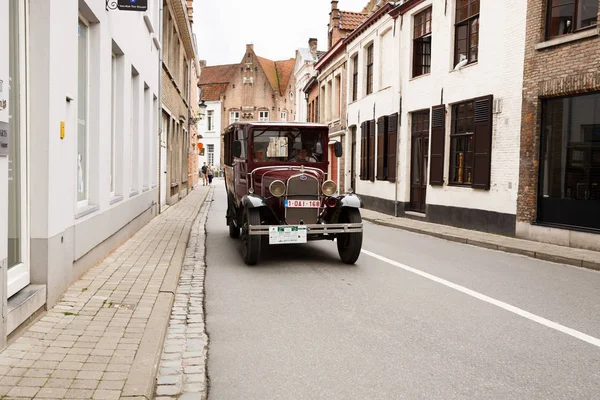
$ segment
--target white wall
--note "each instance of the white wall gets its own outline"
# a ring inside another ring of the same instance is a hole
[[[307,122],[308,118],[308,106],[304,94],[303,89],[310,79],[315,74],[314,67],[314,61],[304,59],[298,50],[297,55],[294,74],[296,79],[295,95],[296,105],[296,111],[295,122]]]
[[[356,192],[364,195],[394,200],[395,184],[387,181],[378,181],[360,180],[361,128],[361,123],[368,120],[376,120],[381,116],[389,115],[398,112],[400,95],[397,61],[399,41],[399,31],[394,35],[394,20],[387,14],[377,21],[360,35],[348,43],[346,50],[348,62],[347,70],[348,80],[347,84],[348,114],[348,128],[356,125],[356,162],[355,167],[356,179]],[[374,59],[373,72],[373,92],[366,96],[366,82],[365,78],[366,64],[366,48],[370,43],[374,44],[373,55]],[[358,92],[357,101],[352,101],[353,68],[352,57],[358,54]],[[351,171],[351,159],[346,159],[344,176],[347,187],[350,187]],[[346,144],[345,154],[351,155],[351,138],[349,135]]]
[[[446,147],[444,161],[445,186],[441,187],[428,186],[427,203],[515,214],[518,182],[524,48],[525,44],[526,1],[519,0],[491,1],[481,2],[478,62],[454,72],[454,7],[449,5],[447,15],[444,15],[444,5],[432,0],[428,0],[404,15],[404,22],[401,31],[401,67],[400,74],[402,78],[403,106],[400,155],[402,176],[401,200],[408,201],[410,180],[408,175],[410,158],[410,112],[429,108],[440,103],[443,89],[443,102],[446,106]],[[448,186],[451,119],[452,103],[490,94],[502,101],[502,113],[493,114],[493,126],[491,180],[491,190],[476,190],[469,188]],[[414,15],[433,5],[431,74],[412,79],[412,34]]]
[[[136,191],[143,192],[143,182],[153,182],[152,176],[157,170],[156,157],[152,157],[151,146],[156,146],[156,110],[150,110],[151,120],[144,119],[144,84],[149,85],[149,97],[158,96],[158,51],[152,41],[153,37],[143,20],[143,12],[106,11],[104,2],[86,0],[80,2],[84,7],[79,10],[77,2],[63,1],[44,2],[31,8],[31,43],[30,54],[31,76],[31,108],[36,117],[32,119],[32,141],[37,144],[32,151],[31,165],[32,175],[32,236],[36,238],[51,237],[74,225],[130,200],[131,154],[137,154],[135,167],[139,173]],[[90,21],[89,139],[90,203],[99,209],[78,219],[74,216],[82,210],[77,207],[77,149],[78,41],[77,30],[79,12]],[[112,204],[109,192],[110,172],[111,93],[113,40],[123,54],[119,68],[122,75],[121,95],[117,131],[117,157],[118,194],[123,196],[122,200]],[[131,69],[133,65],[139,73],[139,114],[139,150],[132,152],[130,148],[131,88]],[[148,13],[157,24],[158,2],[149,2]],[[59,136],[60,121],[66,121],[65,138],[61,140]],[[144,160],[148,160],[149,167],[144,168]],[[154,26],[156,36],[159,26]]]
[[[221,153],[221,135],[223,127],[222,126],[222,103],[219,101],[207,101],[205,104],[207,105],[206,114],[207,116],[209,111],[213,111],[213,127],[215,128],[210,131],[207,130],[207,118],[206,116],[198,122],[198,127],[199,133],[202,137],[199,142],[203,143],[205,151],[204,156],[198,155],[198,168],[201,168],[204,162],[208,162],[208,145],[210,144],[214,145],[215,152],[214,153],[214,167],[218,168],[220,167]]]

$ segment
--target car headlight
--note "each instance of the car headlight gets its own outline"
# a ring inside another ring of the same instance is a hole
[[[285,183],[279,180],[275,180],[269,185],[269,189],[272,195],[277,197],[281,197],[285,192],[286,186],[285,188]]]
[[[330,180],[328,180],[323,183],[322,188],[323,194],[327,196],[330,196],[336,193],[337,189],[337,185],[334,181]]]

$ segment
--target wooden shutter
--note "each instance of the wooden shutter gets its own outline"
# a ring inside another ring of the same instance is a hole
[[[368,139],[368,179],[373,182],[375,181],[375,120],[369,120],[368,123],[368,130],[369,134]]]
[[[472,188],[490,190],[491,159],[492,137],[492,113],[493,95],[482,97],[474,100],[474,145],[473,168],[473,179]]]
[[[367,162],[366,164],[367,156],[367,125],[365,121],[361,125],[361,130],[360,134],[361,140],[360,168],[360,174],[359,176],[361,180],[367,180],[367,168],[366,170]]]
[[[377,180],[385,180],[387,177],[387,159],[388,145],[387,141],[388,131],[387,125],[388,125],[388,116],[383,116],[377,119],[377,177],[376,175]]]
[[[397,152],[397,139],[398,117],[398,112],[389,116],[388,120],[387,151],[387,177],[388,181],[392,182],[396,182],[396,170],[397,160],[396,156]]]
[[[443,181],[445,144],[445,105],[441,105],[432,107],[432,113],[430,155],[430,171],[429,184],[433,186],[439,186],[443,185]]]

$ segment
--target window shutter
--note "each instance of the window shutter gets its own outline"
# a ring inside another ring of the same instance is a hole
[[[433,186],[439,186],[443,185],[444,160],[445,146],[445,105],[441,105],[432,107],[431,139],[430,170],[429,184]]]
[[[381,116],[377,121],[377,177],[376,175],[377,180],[385,180],[387,177],[387,173],[386,169],[387,165],[387,153],[388,149],[387,138],[387,121],[388,116]]]
[[[368,130],[369,134],[368,145],[369,152],[368,153],[368,179],[373,182],[375,181],[375,120],[369,120],[368,123]]]
[[[397,147],[397,139],[398,117],[398,113],[394,113],[388,117],[387,153],[388,160],[387,161],[387,177],[388,181],[392,182],[396,182],[396,169],[397,161],[396,157]]]
[[[474,138],[473,173],[473,179],[472,188],[490,190],[491,158],[492,132],[492,111],[493,97],[490,95],[474,100],[475,117],[474,118]]]
[[[366,124],[364,121],[361,125],[361,144],[360,167],[360,180],[367,180],[366,164],[367,146],[367,135]]]

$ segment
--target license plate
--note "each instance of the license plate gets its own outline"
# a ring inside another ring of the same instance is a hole
[[[285,200],[284,205],[288,208],[319,208],[321,204],[319,200]]]
[[[290,244],[307,243],[307,226],[269,226],[269,244]]]

